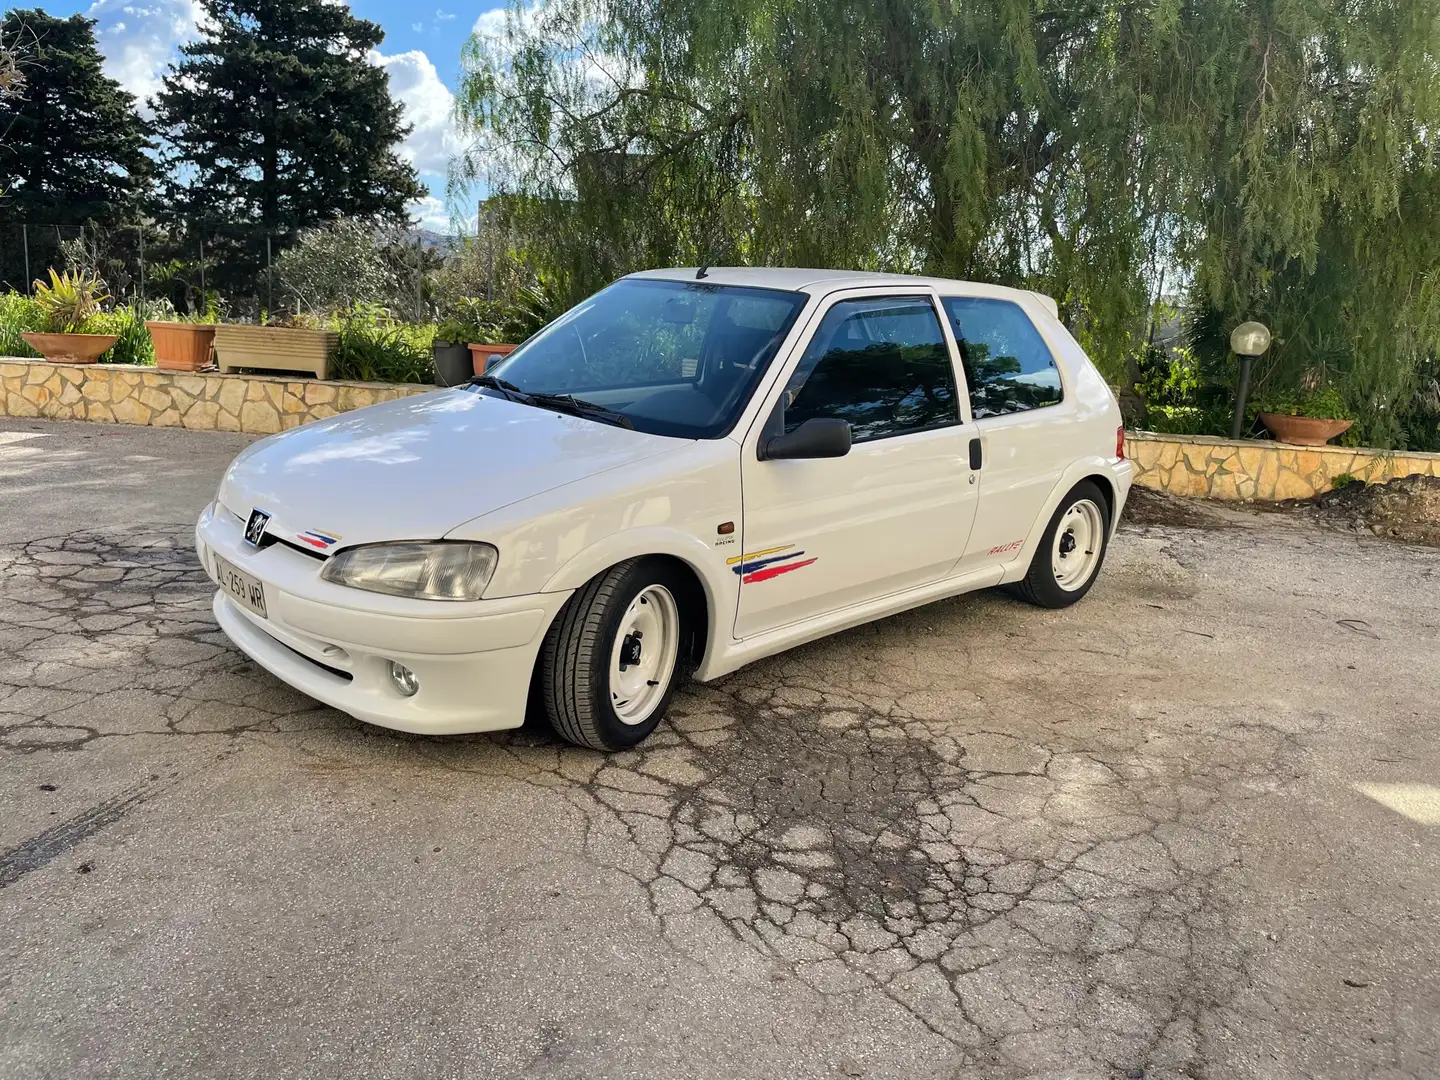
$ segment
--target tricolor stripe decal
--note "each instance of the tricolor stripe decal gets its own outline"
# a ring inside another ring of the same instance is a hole
[[[759,583],[811,565],[817,561],[817,557],[803,558],[805,551],[795,549],[795,545],[779,545],[727,559],[727,563],[745,584]]]
[[[330,534],[312,530],[298,534],[297,539],[311,546],[321,550],[327,550],[343,538],[338,535]]]

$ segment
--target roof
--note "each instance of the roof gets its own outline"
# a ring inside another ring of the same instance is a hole
[[[822,294],[842,289],[877,286],[934,288],[942,292],[957,290],[972,295],[988,295],[1018,300],[1037,299],[1053,315],[1058,314],[1055,301],[1044,294],[992,284],[941,278],[853,270],[773,267],[716,267],[708,267],[704,281],[711,284],[761,287]],[[698,267],[681,267],[649,270],[630,275],[635,278],[694,281]]]

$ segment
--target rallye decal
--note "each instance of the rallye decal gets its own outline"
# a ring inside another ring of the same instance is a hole
[[[817,557],[805,558],[804,550],[795,550],[793,545],[781,545],[727,559],[727,563],[737,575],[741,576],[743,583],[759,583],[811,565],[818,561]]]
[[[312,530],[298,534],[297,539],[315,548],[326,551],[343,538],[336,534]]]

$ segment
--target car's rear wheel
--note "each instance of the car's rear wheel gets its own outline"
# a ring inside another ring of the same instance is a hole
[[[633,747],[649,735],[661,721],[685,668],[683,601],[689,584],[678,570],[663,559],[645,558],[622,562],[594,578],[572,596],[549,629],[542,648],[538,687],[545,713],[556,732],[573,743],[598,750],[611,751]]]
[[[1026,577],[1016,584],[1015,591],[1029,602],[1048,608],[1061,608],[1079,601],[1091,588],[1103,563],[1108,543],[1109,529],[1108,504],[1098,487],[1092,481],[1083,481],[1071,490],[1054,512],[1030,565]]]

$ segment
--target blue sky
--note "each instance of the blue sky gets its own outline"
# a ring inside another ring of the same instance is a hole
[[[443,204],[446,165],[455,145],[449,114],[459,70],[459,51],[473,29],[496,31],[503,26],[503,5],[495,0],[461,3],[426,0],[350,0],[349,6],[359,16],[377,22],[387,34],[374,60],[389,71],[392,94],[405,106],[407,122],[415,126],[403,149],[431,190],[431,196],[414,207],[415,216],[426,226],[448,231],[450,214]],[[181,42],[195,36],[199,5],[193,0],[70,0],[51,2],[38,1],[36,5],[59,17],[81,12],[97,20],[97,36],[108,74],[142,99],[153,93],[165,68]],[[474,212],[463,207],[461,217],[471,219]]]

